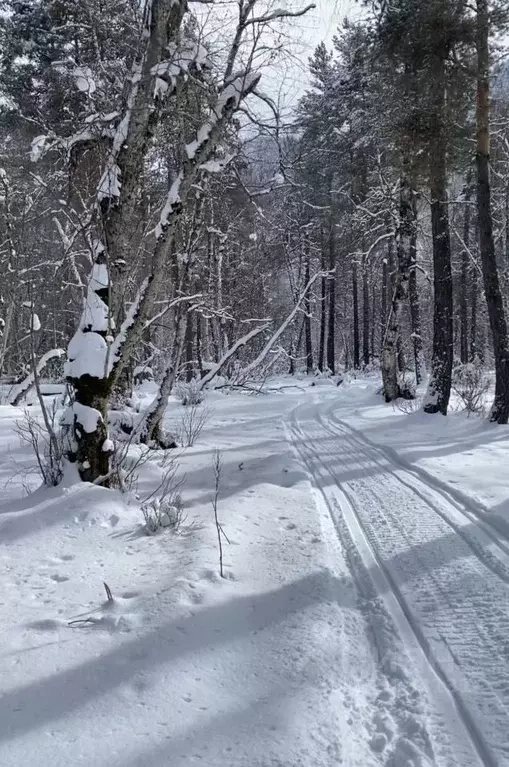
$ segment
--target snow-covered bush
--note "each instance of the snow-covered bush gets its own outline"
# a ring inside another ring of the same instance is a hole
[[[454,391],[461,401],[464,409],[468,413],[483,414],[485,409],[487,396],[490,385],[489,377],[483,368],[481,361],[476,357],[474,361],[470,363],[461,363],[456,365],[453,370],[452,381],[452,386]]]
[[[139,386],[147,381],[151,382],[155,380],[153,371],[151,367],[147,365],[140,365],[134,368],[133,374],[133,378],[134,386]]]
[[[196,405],[190,405],[183,410],[181,419],[178,428],[178,442],[183,447],[191,447],[194,445],[206,423],[209,419],[212,411],[208,407]]]
[[[146,534],[152,535],[161,530],[167,529],[177,534],[189,533],[197,527],[195,521],[188,522],[188,517],[183,508],[181,493],[186,477],[178,474],[179,464],[177,460],[167,454],[160,465],[164,472],[162,479],[158,487],[141,502],[141,510],[144,518]]]
[[[401,377],[399,384],[401,395],[400,393],[400,398],[404,400],[411,401],[415,401],[416,397],[416,385],[414,377],[405,373]]]
[[[108,412],[108,430],[111,438],[116,441],[129,442],[133,442],[132,438],[134,429],[134,420],[133,415],[125,408],[121,410],[111,409]]]
[[[23,419],[16,421],[15,429],[21,441],[29,445],[35,455],[37,464],[36,468],[45,486],[57,486],[63,479],[65,459],[68,447],[65,431],[59,428],[57,412],[59,407],[55,399],[52,406],[46,409],[46,420],[42,421],[25,409]]]
[[[110,486],[118,488],[123,492],[130,493],[137,496],[139,476],[142,468],[151,458],[151,452],[146,447],[136,444],[132,438],[126,441],[122,440],[114,442],[114,449],[112,454],[110,463],[111,467],[111,475]]]
[[[156,497],[141,505],[141,508],[147,534],[152,535],[161,530],[167,529],[176,534],[181,533],[187,525],[187,515],[184,511],[179,498],[173,499],[173,503],[168,499]]]
[[[194,379],[187,383],[179,383],[175,388],[175,395],[180,399],[183,406],[195,406],[201,404],[204,398],[203,392],[198,382]]]
[[[393,401],[393,407],[398,410],[408,415],[414,413],[418,411],[422,408],[423,402],[423,397],[415,397],[413,398],[399,398]]]

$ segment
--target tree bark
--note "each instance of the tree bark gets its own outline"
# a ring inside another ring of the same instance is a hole
[[[109,462],[112,451],[108,438],[107,425],[107,413],[108,401],[111,390],[111,382],[106,370],[108,357],[106,338],[109,334],[109,281],[104,250],[100,250],[97,254],[87,292],[79,328],[69,344],[66,371],[67,380],[73,386],[74,400],[67,413],[67,423],[72,432],[72,444],[68,456],[70,460],[77,463],[79,473],[82,481],[94,481],[101,477],[105,478],[104,484],[108,486]]]
[[[188,315],[185,334],[185,350],[186,372],[186,380],[188,384],[194,379],[194,350],[193,327],[192,317]]]
[[[327,278],[322,275],[321,282],[320,311],[320,326],[319,343],[318,364],[318,368],[321,373],[324,370],[325,356],[326,319],[327,315]],[[321,236],[321,269],[324,274],[326,270],[325,241],[324,233],[322,227]]]
[[[477,201],[479,228],[479,241],[485,294],[494,352],[496,378],[495,389],[495,396],[489,420],[502,424],[507,424],[509,416],[509,347],[507,326],[500,284],[493,234],[489,161],[490,147],[490,125],[489,44],[489,19],[488,0],[477,0],[477,153],[476,157],[477,171]]]
[[[308,292],[305,297],[303,302],[305,335],[306,365],[306,371],[309,376],[313,371],[312,331],[311,326],[311,306],[310,293]],[[308,284],[310,280],[310,254],[309,241],[307,235],[305,235],[305,247],[306,251],[305,256],[305,283]]]
[[[470,302],[471,310],[470,325],[469,348],[469,361],[473,362],[476,358],[478,354],[477,324],[478,314],[478,272],[475,264],[472,264],[470,268]]]
[[[202,348],[202,316],[200,312],[196,312],[196,354],[199,373],[201,379],[204,375],[203,359]]]
[[[469,171],[466,181],[464,192],[465,205],[463,223],[463,244],[461,258],[460,297],[459,295],[460,307],[460,359],[463,364],[467,363],[469,359],[468,326],[468,286],[470,271],[470,256],[469,252],[470,244],[470,214],[471,212],[470,203],[472,191],[472,179]]]
[[[433,88],[434,109],[433,118],[435,129],[429,152],[429,166],[433,251],[434,283],[433,352],[430,378],[423,411],[430,414],[440,413],[446,416],[450,398],[453,355],[453,293],[450,236],[447,193],[447,139],[445,127],[446,87],[445,56],[441,50],[437,50],[434,56],[431,73]]]
[[[412,197],[412,229],[410,241],[410,265],[409,288],[409,294],[411,325],[413,349],[414,353],[414,365],[416,385],[419,385],[422,381],[425,370],[423,349],[420,304],[417,277],[417,201],[415,190],[413,190]]]
[[[368,271],[366,262],[364,257],[362,267],[363,306],[363,362],[364,366],[368,366],[370,362],[370,347],[369,343],[370,321],[370,301],[369,290]]]
[[[331,221],[329,236],[329,269],[331,273],[328,278],[328,311],[327,356],[327,366],[331,374],[335,375],[335,334],[336,304],[336,263],[335,242],[334,229],[335,223]]]
[[[399,210],[399,227],[397,245],[397,268],[393,281],[393,289],[383,347],[382,356],[382,371],[383,391],[386,402],[390,402],[403,395],[410,396],[409,392],[404,391],[400,385],[399,366],[401,351],[397,344],[400,337],[400,320],[403,306],[407,297],[411,260],[411,244],[414,227],[414,218],[412,204],[412,189],[409,178],[406,172],[407,158],[403,162],[403,170],[400,181]]]
[[[353,300],[353,364],[354,370],[358,370],[360,367],[360,344],[359,321],[358,278],[358,262],[354,259],[352,263],[352,278]]]
[[[370,351],[371,359],[375,360],[377,355],[376,348],[376,339],[377,317],[377,313],[376,290],[375,282],[373,280],[371,295],[371,301],[372,313],[371,320],[370,343]]]

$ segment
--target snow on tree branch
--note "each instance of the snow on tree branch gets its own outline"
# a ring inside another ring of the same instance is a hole
[[[57,348],[50,350],[43,355],[42,356],[36,366],[36,371],[32,370],[26,377],[24,380],[11,389],[9,396],[10,403],[14,406],[18,406],[19,404],[33,386],[36,378],[52,360],[60,358],[65,355],[65,350]]]

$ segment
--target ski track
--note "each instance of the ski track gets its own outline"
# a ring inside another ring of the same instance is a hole
[[[407,469],[402,461],[365,439],[363,435],[332,415],[334,405],[323,406],[317,403],[297,406],[287,424],[288,437],[327,506],[359,592],[362,607],[377,646],[380,662],[377,672],[396,693],[392,701],[378,702],[381,712],[396,723],[397,737],[384,736],[373,744],[380,749],[381,763],[390,767],[405,765],[485,765],[489,767],[509,767],[509,561],[507,540],[498,540],[495,530],[468,507],[435,484]]]
[[[494,515],[490,515],[489,509],[456,488],[450,486],[421,467],[408,462],[396,451],[392,448],[375,443],[370,440],[361,432],[334,415],[334,406],[329,405],[319,416],[321,423],[330,431],[334,431],[338,434],[342,435],[345,428],[365,445],[370,447],[385,463],[400,480],[412,487],[417,492],[424,487],[428,499],[434,495],[449,509],[453,508],[460,512],[464,519],[473,524],[484,533],[499,550],[498,557],[502,551],[506,556],[501,557],[506,566],[501,569],[497,563],[492,559],[493,564],[499,567],[498,573],[508,581],[509,567],[509,530],[503,520]]]

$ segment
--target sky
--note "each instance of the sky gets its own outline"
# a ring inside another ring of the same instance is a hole
[[[330,47],[336,30],[345,17],[354,18],[360,15],[362,9],[358,0],[302,0],[298,3],[292,1],[292,7],[303,7],[309,2],[314,2],[317,6],[303,17],[293,20],[289,30],[290,54],[286,56],[284,64],[279,61],[277,67],[263,73],[264,90],[274,98],[279,93],[285,107],[290,108],[295,105],[309,85],[308,59],[312,54],[318,44],[323,41]]]

